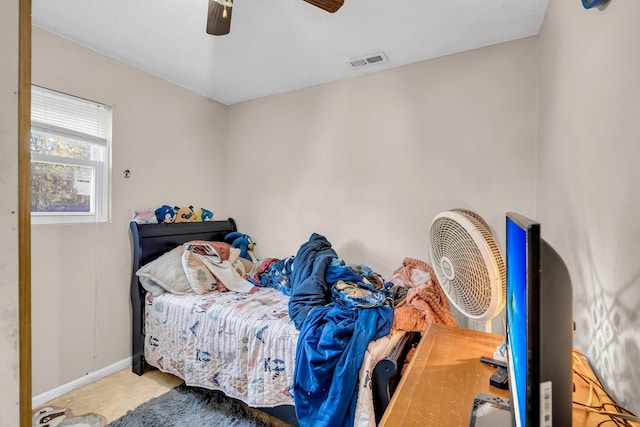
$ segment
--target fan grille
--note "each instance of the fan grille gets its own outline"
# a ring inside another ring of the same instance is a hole
[[[483,218],[478,214],[473,211],[462,208],[456,208],[451,210],[452,211],[461,213],[472,219],[474,219],[481,223],[484,228],[486,228],[486,230],[490,230],[489,226]]]
[[[493,317],[504,308],[506,270],[500,251],[489,230],[479,221],[465,212],[458,211],[450,214],[461,220],[455,220],[448,216],[438,216],[432,223],[430,233],[430,243],[434,269],[443,288],[453,304],[467,316],[476,320],[487,320]],[[461,221],[468,221],[467,227]],[[483,245],[484,251],[477,245]],[[474,235],[480,232],[480,236]],[[498,282],[492,285],[492,281]]]

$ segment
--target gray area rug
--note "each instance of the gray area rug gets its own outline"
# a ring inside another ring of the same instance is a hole
[[[107,425],[107,427],[205,427],[209,426],[222,427],[270,427],[272,424],[253,413],[239,401],[226,397],[223,393],[195,387],[188,387],[183,384],[158,397],[147,402],[128,412],[123,416]]]

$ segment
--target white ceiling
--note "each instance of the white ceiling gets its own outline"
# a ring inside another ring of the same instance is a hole
[[[301,0],[235,0],[233,8],[231,34],[213,37],[205,32],[208,0],[32,0],[33,24],[226,105],[324,83],[344,79],[441,56],[538,34],[549,0],[346,0],[341,9],[332,15]],[[390,62],[353,69],[348,59],[384,51]]]

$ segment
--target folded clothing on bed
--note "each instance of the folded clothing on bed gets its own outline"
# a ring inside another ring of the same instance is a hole
[[[290,276],[292,275],[295,256],[290,256],[281,260],[274,258],[267,258],[259,261],[258,265],[252,270],[248,280],[259,286],[272,288],[280,291],[287,296],[291,296],[291,291]]]
[[[196,254],[213,257],[219,262],[229,260],[232,256],[232,249],[231,245],[225,242],[215,241],[194,240],[187,242],[183,245],[183,249],[190,251]]]
[[[236,269],[236,264],[239,270],[244,271],[244,265],[239,260],[240,250],[222,242],[213,242],[197,240],[188,242],[183,245],[182,266],[194,292],[201,294],[208,292],[216,288],[221,291],[231,290],[237,292],[253,293],[259,289],[244,279]]]

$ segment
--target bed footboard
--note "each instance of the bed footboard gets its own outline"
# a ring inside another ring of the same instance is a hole
[[[420,332],[407,332],[394,349],[388,356],[378,362],[373,370],[372,383],[373,402],[375,412],[376,424],[379,423],[387,407],[400,379],[402,368],[406,360],[407,354],[414,344],[420,340],[421,336]]]

